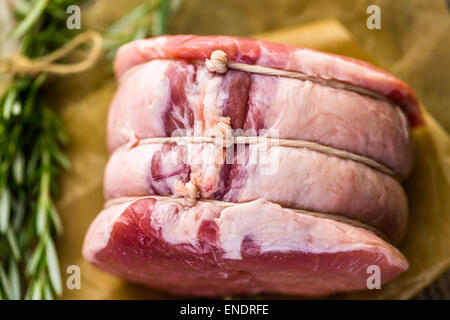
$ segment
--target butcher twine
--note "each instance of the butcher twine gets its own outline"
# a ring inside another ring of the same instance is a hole
[[[393,104],[391,100],[380,94],[364,88],[340,81],[331,79],[324,79],[312,76],[299,72],[290,71],[268,67],[263,66],[232,62],[227,62],[227,56],[225,52],[221,50],[216,50],[211,53],[210,59],[206,59],[205,65],[210,72],[214,72],[222,74],[226,72],[228,69],[232,69],[252,73],[271,76],[278,76],[309,81],[334,88],[355,92],[359,94],[365,95],[378,100],[382,100],[387,102]]]
[[[219,117],[214,128],[219,134],[224,147],[228,147],[234,144],[256,144],[265,143],[271,146],[278,146],[296,148],[302,148],[347,160],[351,160],[370,167],[399,180],[398,176],[392,170],[380,163],[367,157],[309,141],[273,138],[262,136],[232,136],[230,117]],[[262,66],[231,62],[227,62],[226,53],[220,50],[215,50],[205,62],[206,68],[211,72],[222,74],[231,69],[271,76],[278,76],[310,81],[339,89],[351,91],[376,99],[385,101],[392,104],[390,100],[382,95],[363,88],[335,80],[312,77],[302,73],[266,67]],[[107,201],[105,207],[130,201],[135,201],[140,199],[153,198],[160,201],[176,201],[187,207],[195,205],[197,201],[215,204],[224,208],[235,206],[240,203],[226,202],[210,199],[200,199],[200,193],[201,177],[196,173],[191,173],[189,181],[185,184],[181,181],[177,181],[175,187],[176,195],[172,197],[164,196],[122,197]],[[175,137],[155,137],[134,141],[132,145],[158,144],[167,143],[217,143],[217,137],[211,136],[177,136]],[[297,209],[287,208],[297,213],[342,222],[371,231],[385,240],[389,239],[384,233],[376,228],[353,219],[337,215]]]
[[[265,143],[271,146],[278,146],[296,148],[302,148],[347,160],[351,160],[362,164],[377,170],[398,180],[400,179],[392,170],[380,163],[370,158],[347,151],[334,148],[309,141],[273,138],[262,136],[232,136],[231,121],[229,117],[218,117],[214,128],[219,136],[186,136],[164,137],[154,137],[145,139],[135,140],[124,148],[128,148],[135,145],[173,143],[217,143],[217,138],[221,139],[223,147],[228,147],[234,144],[256,144]],[[216,50],[211,53],[210,59],[206,59],[205,64],[206,68],[210,71],[222,74],[226,72],[228,68],[247,72],[273,76],[279,76],[312,81],[344,90],[348,90],[374,98],[389,101],[389,100],[378,94],[362,88],[333,80],[326,80],[308,76],[302,73],[283,70],[248,64],[227,62],[227,58],[226,53],[220,50]],[[196,204],[197,200],[201,198],[200,192],[201,178],[198,174],[192,173],[188,182],[184,184],[182,181],[177,181],[175,187],[175,194],[179,197],[183,197],[183,204],[187,206],[192,206]],[[172,197],[161,197],[168,199]],[[299,210],[303,213],[307,211]],[[223,204],[227,202],[219,202]]]
[[[88,31],[78,35],[62,47],[45,56],[35,59],[30,59],[22,55],[17,54],[7,60],[0,60],[0,73],[23,74],[51,73],[64,75],[82,72],[92,67],[102,54],[102,45],[103,41],[102,37],[99,33],[92,31]],[[82,61],[71,64],[66,64],[54,63],[81,45],[92,41],[92,45],[89,54]]]
[[[375,234],[384,240],[389,242],[389,238],[380,230],[374,227],[361,222],[357,220],[346,217],[333,214],[324,213],[305,210],[289,208],[283,207],[283,208],[291,210],[297,213],[318,218],[326,219],[348,224],[357,227],[362,228]],[[134,202],[143,199],[150,199],[152,198],[158,201],[169,201],[177,202],[186,207],[186,199],[178,198],[174,197],[160,196],[151,195],[153,196],[131,197],[122,197],[109,200],[105,202],[105,208],[108,208],[112,206],[122,204],[128,202]],[[244,203],[240,203],[226,202],[217,200],[209,199],[202,199],[197,202],[210,203],[218,206],[224,208],[232,207]]]
[[[228,146],[231,144],[257,144],[266,143],[271,146],[278,146],[296,148],[302,148],[347,160],[355,161],[370,167],[399,180],[397,176],[393,171],[382,164],[372,159],[347,151],[334,148],[309,141],[273,138],[261,136],[234,136],[229,138],[225,138],[224,146]],[[137,142],[138,145],[172,143],[216,143],[216,137],[202,136],[176,136],[174,137],[159,137],[142,139]]]
[[[370,158],[350,152],[323,145],[310,141],[272,138],[261,136],[254,137],[232,136],[228,134],[231,130],[230,119],[227,117],[218,117],[215,129],[222,133],[224,137],[224,146],[229,146],[232,144],[253,144],[266,143],[272,146],[279,146],[295,148],[304,148],[343,159],[355,161],[370,167],[390,176],[397,180],[400,180],[394,171],[382,164]],[[210,59],[206,59],[204,63],[209,71],[223,74],[229,69],[272,76],[278,76],[310,81],[339,89],[351,91],[377,99],[386,101],[392,104],[390,100],[379,94],[363,88],[335,80],[312,77],[302,73],[266,67],[262,66],[231,62],[227,62],[227,57],[225,52],[220,50],[216,50],[211,53]],[[135,143],[140,145],[147,144],[174,143],[214,143],[217,141],[215,137],[195,136],[177,136],[175,137],[154,137],[140,140]]]

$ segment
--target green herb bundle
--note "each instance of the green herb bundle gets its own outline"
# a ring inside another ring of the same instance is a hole
[[[43,73],[37,76],[15,76],[9,87],[0,99],[0,299],[52,299],[62,292],[61,277],[55,243],[55,236],[62,232],[62,226],[53,200],[58,196],[58,174],[63,169],[68,169],[70,165],[61,148],[68,141],[62,122],[46,102],[46,82],[48,75]],[[20,53],[30,59],[41,57],[69,42],[79,31],[66,28],[67,7],[71,5],[80,5],[87,0],[16,0],[15,14],[19,21],[11,36],[20,40]],[[163,33],[170,9],[170,1],[148,1],[130,12],[109,29],[106,34],[105,48],[109,56],[113,56],[118,47],[125,42],[135,39]]]

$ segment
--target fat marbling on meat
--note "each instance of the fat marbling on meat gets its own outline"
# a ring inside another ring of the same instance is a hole
[[[370,232],[344,223],[299,214],[262,199],[224,209],[212,204],[198,202],[195,206],[187,208],[174,201],[162,201],[149,198],[116,205],[102,211],[90,227],[86,237],[83,252],[86,259],[103,269],[131,281],[162,289],[173,294],[192,296],[219,296],[229,294],[250,294],[265,292],[319,296],[367,287],[367,268],[372,265],[379,266],[382,283],[388,281],[408,268],[408,263],[399,251]]]
[[[395,243],[399,242],[406,233],[408,217],[407,199],[401,186],[395,179],[354,161],[341,159],[305,149],[255,145],[246,146],[236,154],[231,157],[232,163],[227,163],[226,154],[222,149],[210,144],[181,145],[173,144],[149,144],[138,146],[129,150],[124,149],[113,152],[105,171],[104,187],[106,200],[123,197],[153,195],[174,196],[177,182],[187,183],[193,173],[200,177],[198,184],[201,198],[220,200],[231,202],[243,202],[263,198],[287,207],[323,212],[345,216],[368,224],[381,230]]]
[[[156,137],[170,136],[179,130],[192,131],[196,134],[201,134],[215,126],[217,116],[230,117],[233,130],[242,129],[242,136],[249,132],[268,136],[275,132],[279,138],[307,140],[342,149],[372,158],[386,165],[403,177],[407,177],[412,165],[412,144],[409,125],[405,116],[398,107],[394,107],[386,102],[363,96],[350,91],[340,90],[306,81],[277,77],[257,75],[231,70],[224,75],[211,74],[205,67],[180,61],[154,60],[133,70],[121,78],[119,88],[111,105],[108,120],[108,148],[112,150],[134,138],[141,139]]]

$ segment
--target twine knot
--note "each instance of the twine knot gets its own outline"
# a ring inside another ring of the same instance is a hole
[[[182,181],[178,180],[175,185],[175,192],[176,196],[184,198],[184,205],[190,207],[195,205],[200,197],[199,185],[200,181],[200,174],[191,173],[190,177],[190,181],[185,184]]]
[[[230,147],[234,142],[231,125],[231,122],[230,117],[218,117],[216,123],[214,127],[215,131],[219,134],[219,137],[223,139],[224,147]]]
[[[222,74],[226,72],[227,70],[227,56],[225,52],[221,50],[216,50],[211,53],[210,59],[206,59],[205,64],[205,65],[210,72],[216,72]]]

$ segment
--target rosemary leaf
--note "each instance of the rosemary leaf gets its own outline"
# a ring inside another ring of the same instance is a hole
[[[56,233],[59,235],[62,233],[62,224],[60,218],[54,205],[53,202],[50,201],[49,206],[49,212],[50,218],[52,222]]]
[[[42,235],[46,230],[47,222],[47,210],[46,203],[43,201],[39,201],[38,204],[37,214],[36,223],[36,230],[38,235]]]
[[[159,5],[159,1],[151,1],[151,4],[147,1],[142,4],[143,5],[138,6],[125,15],[118,21],[107,29],[106,35],[109,37],[113,36],[125,31],[126,28],[134,26],[136,22],[145,17],[153,10]]]
[[[54,293],[53,295],[52,289],[50,283],[46,282],[45,284],[44,282],[44,287],[43,298],[46,300],[53,300],[54,298]]]
[[[10,116],[12,112],[13,106],[16,100],[17,95],[17,91],[14,87],[10,89],[6,96],[6,98],[3,107],[3,115],[4,119],[9,120]]]
[[[14,104],[11,111],[13,116],[17,116],[21,113],[22,107],[21,102],[17,100]]]
[[[11,299],[13,295],[13,292],[12,294],[10,283],[4,268],[3,263],[0,263],[0,283],[2,286],[4,293],[8,299]]]
[[[18,243],[15,235],[13,230],[12,229],[8,229],[6,233],[6,236],[12,252],[13,256],[16,261],[19,261],[21,257],[21,256]]]
[[[11,296],[10,298],[14,300],[19,300],[21,297],[21,285],[19,268],[17,263],[14,259],[10,259],[9,272],[10,288]]]
[[[42,257],[45,246],[46,238],[41,238],[38,245],[35,249],[31,258],[28,263],[26,267],[26,274],[29,276],[35,274],[41,261],[41,257]]]
[[[13,230],[18,231],[19,231],[20,226],[22,226],[25,216],[25,205],[26,207],[25,200],[21,197],[20,197],[14,201],[13,204],[14,213],[12,226]]]
[[[41,274],[38,279],[39,280],[35,281],[33,287],[32,285],[31,299],[34,300],[40,300],[42,299],[43,287],[43,281],[42,274]]]
[[[15,10],[15,14],[19,17],[23,19],[26,15],[31,9],[31,4],[29,1],[25,0],[14,0]]]
[[[35,4],[31,10],[27,15],[12,32],[11,34],[11,38],[16,39],[17,39],[22,36],[30,29],[35,25],[42,13],[45,9],[49,2],[49,0],[37,0]]]
[[[4,187],[0,195],[0,233],[5,234],[9,225],[10,212],[11,208],[11,199],[10,192],[8,188],[9,187]]]
[[[159,5],[159,9],[156,13],[154,21],[153,29],[153,33],[155,36],[159,36],[165,34],[166,32],[167,23],[170,12],[170,0],[161,0]]]
[[[19,151],[16,156],[13,162],[13,175],[15,182],[19,185],[23,184],[24,177],[24,173],[25,161],[23,155],[23,153]]]
[[[56,294],[59,295],[62,293],[62,287],[59,266],[58,259],[55,247],[53,242],[51,238],[48,238],[46,246],[46,256],[47,262],[48,272],[52,285],[53,288]]]

